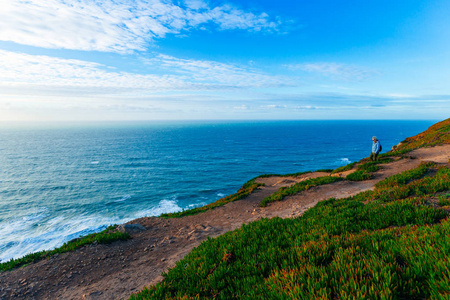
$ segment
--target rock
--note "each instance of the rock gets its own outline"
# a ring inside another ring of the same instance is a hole
[[[147,229],[140,224],[122,224],[117,227],[118,231],[124,233],[136,233],[141,232],[147,230]]]

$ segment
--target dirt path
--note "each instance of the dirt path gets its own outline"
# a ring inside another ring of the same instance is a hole
[[[438,147],[419,149],[411,152],[409,158],[382,165],[382,169],[376,172],[372,180],[360,182],[341,181],[332,184],[315,187],[279,202],[271,203],[267,208],[259,208],[260,200],[276,191],[282,186],[288,186],[306,179],[325,175],[327,173],[310,173],[295,177],[273,177],[257,179],[266,184],[246,198],[198,215],[174,219],[161,219],[154,217],[137,219],[129,223],[138,223],[144,226],[146,230],[132,233],[132,239],[113,243],[109,245],[91,245],[70,253],[56,255],[51,258],[13,271],[0,273],[0,299],[127,299],[132,293],[140,290],[144,287],[162,281],[161,273],[167,270],[208,237],[215,237],[242,225],[262,218],[283,217],[296,217],[320,201],[333,197],[340,198],[347,197],[372,188],[379,181],[387,177],[418,166],[421,161],[433,161],[440,164],[448,164],[450,156],[450,144]]]

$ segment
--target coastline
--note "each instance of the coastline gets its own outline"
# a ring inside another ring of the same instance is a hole
[[[347,197],[373,188],[376,183],[389,176],[418,166],[421,161],[433,160],[439,164],[448,165],[448,153],[450,153],[450,144],[431,148],[423,148],[410,152],[409,158],[398,160],[382,166],[382,169],[376,172],[373,179],[361,182],[341,181],[326,185],[314,187],[306,191],[271,204],[266,209],[259,206],[260,201],[280,188],[316,176],[320,176],[324,173],[308,173],[295,177],[266,177],[257,180],[265,185],[260,187],[246,198],[196,215],[167,219],[155,217],[142,218],[131,221],[126,224],[139,224],[145,227],[145,231],[131,232],[132,240],[120,241],[107,245],[94,245],[86,246],[73,252],[54,256],[48,259],[12,271],[0,273],[0,285],[10,288],[0,292],[4,295],[14,290],[14,298],[26,298],[31,295],[37,299],[53,298],[76,299],[106,299],[117,298],[126,299],[133,293],[162,280],[161,273],[172,267],[191,250],[207,239],[216,237],[250,222],[272,217],[290,218],[299,216],[319,202],[333,197],[340,198]]]
[[[434,162],[437,167],[450,167],[450,143],[448,143],[448,129],[450,120],[439,123],[446,125],[444,129],[434,126],[437,130],[431,134],[425,132],[405,140],[400,148],[389,154],[393,159],[371,173],[371,179],[360,181],[343,179],[358,169],[359,165],[353,165],[352,169],[332,174],[327,172],[311,172],[286,176],[263,176],[254,181],[260,185],[246,197],[198,214],[175,218],[148,217],[133,220],[129,222],[122,229],[131,234],[131,239],[107,244],[94,243],[68,253],[54,255],[46,259],[13,270],[0,273],[0,299],[60,299],[125,299],[144,288],[162,281],[161,273],[166,272],[202,242],[222,235],[239,228],[245,224],[263,219],[282,218],[297,218],[320,202],[332,198],[338,199],[356,195],[362,192],[374,189],[376,184],[386,178],[416,168],[426,162]],[[343,180],[307,188],[303,191],[286,197],[280,201],[272,202],[266,207],[261,207],[262,200],[280,190],[327,175],[342,178]],[[360,167],[367,160],[363,160],[359,162]]]

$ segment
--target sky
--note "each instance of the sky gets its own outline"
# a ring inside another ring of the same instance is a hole
[[[33,121],[129,121],[152,120],[270,120],[345,119],[424,119],[441,120],[450,116],[450,1],[384,0],[373,1],[235,0],[218,1],[194,0],[0,0],[0,122]]]

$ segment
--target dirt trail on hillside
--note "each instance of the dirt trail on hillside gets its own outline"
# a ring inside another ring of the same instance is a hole
[[[0,273],[0,299],[127,299],[132,293],[162,280],[161,273],[167,270],[208,237],[216,237],[228,231],[238,228],[244,224],[263,218],[279,217],[284,218],[297,217],[316,204],[331,197],[344,198],[372,188],[379,181],[390,176],[416,167],[424,160],[448,165],[450,156],[450,144],[431,148],[419,149],[409,153],[407,158],[381,165],[382,169],[374,173],[373,179],[361,182],[341,181],[331,184],[314,187],[278,202],[271,203],[265,208],[258,207],[261,200],[273,193],[283,186],[288,186],[303,180],[329,174],[319,172],[304,174],[297,177],[271,177],[258,179],[258,181],[265,184],[246,198],[198,215],[174,219],[162,219],[154,217],[137,219],[128,223],[142,224],[147,230],[131,233],[132,240],[120,241],[107,245],[90,245],[71,253],[56,255],[48,259],[12,271]],[[345,177],[346,173],[337,175]]]

